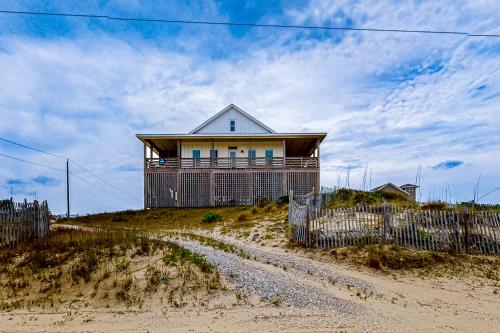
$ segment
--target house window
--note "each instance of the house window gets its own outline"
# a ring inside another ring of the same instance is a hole
[[[230,120],[230,132],[235,132],[235,128],[236,124],[235,125],[235,120]]]

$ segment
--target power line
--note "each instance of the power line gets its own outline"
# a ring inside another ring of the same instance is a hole
[[[22,159],[12,156],[1,153],[0,152],[0,156],[2,156],[8,158],[26,163],[35,165],[62,172],[66,173],[66,170],[61,169],[34,162]],[[107,191],[92,183],[72,172],[70,172],[71,175],[83,182],[91,186],[120,200],[126,203],[131,204],[131,203],[117,196],[112,193]]]
[[[288,28],[294,29],[319,30],[337,30],[352,31],[375,32],[404,33],[436,34],[445,35],[456,35],[468,37],[485,37],[500,38],[500,34],[478,34],[466,32],[456,31],[422,30],[399,29],[379,28],[364,28],[344,27],[322,26],[300,25],[269,24],[214,21],[176,20],[123,17],[118,17],[106,15],[88,14],[59,13],[49,12],[16,11],[6,10],[0,10],[0,13],[7,14],[30,15],[46,16],[65,17],[102,19],[120,21],[146,22],[153,23],[178,24],[206,25],[221,26],[255,27],[287,29]]]
[[[91,175],[97,178],[103,182],[117,190],[121,193],[128,195],[128,196],[138,200],[141,200],[138,197],[123,191],[124,190],[122,190],[114,185],[103,178],[93,173],[89,170],[81,165],[77,163],[71,159],[69,159],[72,163]]]
[[[480,197],[476,200],[477,202],[487,196],[499,190],[500,190],[500,187],[498,187],[488,192],[482,196]]]
[[[19,161],[35,165],[58,171],[62,172],[66,172],[65,170],[49,166],[35,162],[29,161],[15,157],[8,155],[7,155],[0,153],[0,157],[1,156]]]
[[[42,153],[55,157],[62,159],[66,159],[65,157],[55,154],[41,150],[40,149],[24,145],[10,140],[0,137],[0,140],[6,142],[28,149]]]
[[[125,194],[137,200],[141,199],[136,196],[132,195],[126,192],[109,182],[103,178],[97,175],[86,168],[79,164],[75,161],[71,159],[55,154],[36,148],[32,147],[0,137],[0,140],[28,149],[42,153],[65,160],[68,159],[75,165],[79,167],[91,175],[97,178],[103,182],[117,190],[121,193]]]
[[[97,189],[122,201],[128,204],[134,204],[130,202],[129,202],[114,194],[92,183],[83,178],[72,172],[69,172],[69,174],[70,174],[81,181]]]

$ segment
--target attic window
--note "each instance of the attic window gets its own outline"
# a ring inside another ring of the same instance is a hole
[[[230,120],[230,132],[235,132],[235,120]]]

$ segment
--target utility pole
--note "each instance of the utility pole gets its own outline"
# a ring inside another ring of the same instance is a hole
[[[70,214],[70,203],[69,184],[69,159],[67,159],[66,168],[66,188],[67,206],[67,217],[69,220]]]

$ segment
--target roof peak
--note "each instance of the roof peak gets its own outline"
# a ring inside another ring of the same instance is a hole
[[[221,116],[225,113],[231,110],[234,110],[238,112],[252,121],[270,133],[276,133],[276,132],[255,118],[234,104],[232,103],[214,115],[197,127],[188,133],[189,134],[195,134],[200,130]]]

